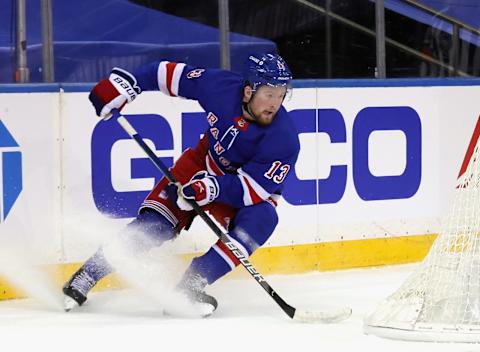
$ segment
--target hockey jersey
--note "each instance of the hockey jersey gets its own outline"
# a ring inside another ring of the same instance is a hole
[[[133,73],[141,90],[159,90],[168,95],[197,100],[207,114],[209,147],[206,163],[209,173],[216,176],[220,189],[217,200],[238,208],[258,203],[268,199],[276,201],[282,190],[284,181],[294,166],[299,153],[299,143],[298,134],[291,118],[282,105],[270,125],[263,126],[247,120],[243,117],[242,108],[243,90],[245,81],[243,77],[235,73],[226,70],[197,68],[181,63],[162,61],[143,66]]]

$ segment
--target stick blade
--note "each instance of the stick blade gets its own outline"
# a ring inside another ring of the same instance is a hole
[[[319,311],[312,311],[296,309],[293,319],[300,322],[307,323],[326,323],[324,324],[338,323],[349,318],[352,313],[352,309],[349,307],[343,307],[329,310]]]

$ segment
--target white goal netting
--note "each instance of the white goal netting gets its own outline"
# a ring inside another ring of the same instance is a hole
[[[459,174],[453,203],[448,215],[442,223],[441,230],[429,253],[418,268],[396,292],[383,301],[371,315],[365,318],[364,332],[384,337],[406,340],[450,342],[480,342],[480,153],[478,139],[480,132],[480,119],[479,119]]]

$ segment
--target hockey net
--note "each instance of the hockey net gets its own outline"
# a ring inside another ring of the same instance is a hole
[[[480,133],[480,118],[479,118],[459,173],[453,203],[446,218],[442,221],[441,230],[424,261],[396,292],[383,301],[372,314],[364,319],[364,332],[384,337],[405,340],[449,342],[480,342],[480,145],[478,141]]]

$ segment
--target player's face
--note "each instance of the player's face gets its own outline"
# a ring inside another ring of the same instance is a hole
[[[262,125],[268,125],[272,122],[275,115],[280,108],[285,96],[286,92],[286,87],[279,87],[261,86],[256,92],[250,100],[249,105],[250,111],[254,114],[256,118],[256,122]]]

